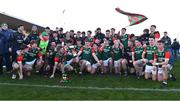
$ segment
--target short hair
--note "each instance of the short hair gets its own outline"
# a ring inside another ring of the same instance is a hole
[[[54,31],[53,30],[53,34],[58,32]]]
[[[22,27],[24,25],[18,25],[18,28]]]
[[[84,30],[82,33],[82,34],[86,34]]]
[[[144,29],[143,32],[149,33],[149,29]]]
[[[88,30],[87,32],[91,34],[92,34],[92,31]]]
[[[115,28],[112,28],[110,29],[115,31]]]
[[[158,40],[157,42],[159,43],[163,43],[164,45],[164,41],[162,40]]]
[[[135,41],[141,42],[140,38],[137,38]]]
[[[101,28],[97,28],[97,30],[101,30]]]
[[[110,32],[110,30],[106,30],[106,32]]]
[[[70,32],[74,33],[74,30],[70,30]]]
[[[134,34],[131,34],[130,37],[131,38],[135,36]]]
[[[63,30],[62,26],[59,30],[59,31],[63,31]]]
[[[121,29],[126,31],[126,28],[123,28]]]
[[[154,36],[150,36],[149,39],[151,38],[155,39],[155,37]]]
[[[50,31],[50,27],[47,26],[45,29],[49,29]]]
[[[77,31],[77,33],[81,33],[81,31]]]
[[[152,25],[150,26],[156,28],[156,25]]]

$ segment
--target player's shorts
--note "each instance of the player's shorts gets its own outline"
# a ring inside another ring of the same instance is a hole
[[[70,65],[73,61],[73,59],[72,59],[68,61],[66,61],[64,66],[65,68]]]
[[[96,62],[95,64],[92,64],[92,68],[95,68],[95,70],[98,66]]]
[[[86,60],[85,66],[91,65],[91,63],[90,62]]]
[[[106,59],[108,60],[103,60],[103,63],[105,67],[107,67],[109,63],[109,60],[110,62],[111,58]]]
[[[25,62],[26,65],[30,65],[31,66],[35,63],[36,59],[34,59],[34,60],[29,62]]]
[[[163,73],[163,69],[162,68],[158,68],[158,74],[162,74]],[[156,75],[157,74],[157,70],[153,70],[151,71],[153,75]]]
[[[152,66],[146,65],[145,68],[145,73],[152,73],[154,67]]]
[[[120,60],[114,61],[114,67],[117,67],[121,64],[122,60],[121,58]]]
[[[146,64],[145,63],[142,59],[138,60],[137,59],[136,63],[138,67],[142,67]]]

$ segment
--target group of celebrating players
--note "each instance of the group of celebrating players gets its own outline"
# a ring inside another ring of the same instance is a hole
[[[87,31],[87,33],[78,31],[76,34],[71,34],[75,32],[72,30],[68,32],[64,33],[62,28],[58,29],[51,33],[48,28],[43,32],[39,35],[35,36],[36,35],[31,34],[25,38],[23,37],[21,41],[18,41],[21,46],[16,52],[17,55],[15,60],[12,65],[13,69],[12,79],[16,79],[17,75],[21,80],[26,76],[30,76],[33,69],[38,73],[41,73],[45,75],[49,75],[51,79],[55,77],[56,71],[60,71],[63,76],[70,71],[74,71],[80,75],[82,75],[85,73],[96,74],[96,73],[104,75],[110,73],[121,76],[122,75],[127,76],[131,74],[135,74],[138,79],[144,76],[145,79],[151,79],[155,81],[161,81],[163,85],[167,85],[168,74],[171,69],[173,64],[170,64],[169,62],[171,55],[169,49],[164,48],[164,42],[161,40],[159,40],[159,33],[155,32],[156,26],[152,25],[150,28],[151,33],[147,33],[147,28],[144,32],[143,30],[144,34],[140,36],[137,36],[126,34],[126,29],[122,27],[121,31],[116,34],[114,27],[110,30],[106,30],[105,34],[101,34],[101,29],[99,28],[95,31],[95,35],[93,37],[91,31]],[[18,28],[22,29],[23,25]],[[149,35],[143,35],[147,34]]]

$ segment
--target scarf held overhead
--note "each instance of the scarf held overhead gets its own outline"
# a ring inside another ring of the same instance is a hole
[[[116,11],[122,14],[127,15],[130,23],[129,27],[130,26],[135,25],[140,23],[148,19],[147,17],[141,14],[138,14],[126,12],[122,10],[119,8],[115,8]]]

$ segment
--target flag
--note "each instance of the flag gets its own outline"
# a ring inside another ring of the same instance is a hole
[[[129,27],[130,26],[135,25],[140,23],[148,19],[146,16],[139,14],[132,13],[126,12],[122,10],[119,8],[115,8],[116,11],[122,14],[127,15],[130,23]]]

